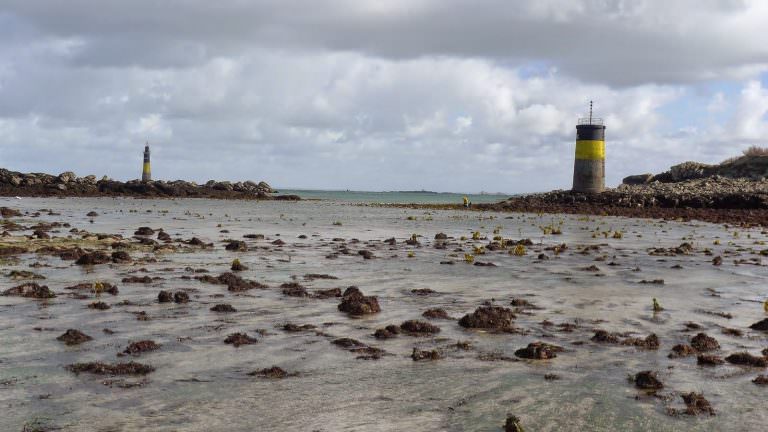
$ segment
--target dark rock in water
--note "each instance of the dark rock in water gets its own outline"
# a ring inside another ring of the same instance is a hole
[[[516,317],[511,309],[498,306],[480,306],[472,313],[463,316],[459,321],[459,325],[466,328],[488,329],[493,330],[505,331],[513,329],[512,322]]]
[[[374,258],[374,256],[372,252],[367,250],[361,250],[357,253],[362,256],[365,260]]]
[[[440,328],[434,325],[427,322],[415,320],[409,320],[401,323],[400,328],[405,333],[413,335],[430,334],[440,333]]]
[[[432,319],[450,319],[450,317],[444,309],[440,308],[430,308],[423,312],[422,316]]]
[[[282,293],[287,296],[294,297],[308,297],[309,295],[305,287],[298,283],[294,282],[289,282],[281,285]]]
[[[722,264],[723,260],[721,256],[717,256],[712,259],[712,264],[715,266],[719,266]]]
[[[723,359],[718,356],[714,355],[706,355],[702,354],[697,356],[697,364],[700,366],[714,366],[721,365],[725,363]]]
[[[266,286],[257,282],[244,279],[238,276],[233,273],[228,272],[222,274],[216,278],[218,282],[227,285],[229,291],[238,292],[244,291],[257,288],[261,289],[266,288]]]
[[[100,215],[98,213],[94,211],[91,211],[86,214],[87,217],[96,217]]]
[[[126,277],[122,279],[123,284],[124,283],[139,283],[148,284],[153,282],[152,278],[148,276],[138,277],[140,276],[129,276],[131,277]]]
[[[443,358],[443,355],[441,351],[436,349],[432,350],[420,350],[416,348],[413,348],[411,357],[413,361],[433,361],[438,360]]]
[[[766,318],[762,320],[752,324],[750,327],[751,329],[761,331],[768,331],[768,318]]]
[[[172,239],[170,235],[164,231],[162,230],[160,230],[157,235],[157,239],[164,242],[172,241]]]
[[[510,303],[510,305],[521,308],[528,308],[532,309],[537,307],[533,304],[524,299],[520,298],[514,298]]]
[[[355,348],[366,347],[367,345],[361,342],[354,339],[344,337],[346,338],[339,338],[332,341],[331,343],[345,349],[351,349]]]
[[[247,251],[248,248],[246,243],[244,241],[236,240],[230,240],[225,247],[226,250],[231,251]]]
[[[112,262],[117,263],[128,263],[132,261],[131,257],[127,252],[123,251],[116,251],[111,254],[111,258]]]
[[[291,323],[287,323],[282,326],[282,330],[289,332],[297,332],[313,330],[317,327],[316,326],[309,324],[299,325]]]
[[[562,347],[557,346],[540,342],[533,342],[526,347],[515,351],[515,356],[528,359],[543,360],[548,359],[552,359],[557,357],[556,353],[564,351]]]
[[[343,294],[341,303],[338,305],[338,309],[351,315],[366,315],[380,312],[380,308],[377,297],[373,296],[364,296],[362,292],[356,287],[353,286],[346,289]]]
[[[678,344],[673,347],[672,350],[668,356],[670,358],[677,358],[686,357],[697,354],[699,352],[691,346],[687,344]]]
[[[104,302],[99,301],[97,302],[89,303],[88,308],[92,309],[101,310],[107,310],[111,308],[108,304]]]
[[[513,415],[508,415],[505,422],[504,428],[504,432],[525,432],[521,424],[521,420],[517,417]]]
[[[18,246],[0,246],[0,256],[10,256],[23,254],[29,252],[26,248]]]
[[[76,345],[92,340],[93,338],[76,329],[68,329],[65,333],[57,337],[57,340],[64,342],[67,345]]]
[[[225,313],[231,313],[236,312],[236,310],[232,305],[226,304],[218,304],[214,306],[209,309],[214,312]]]
[[[623,345],[630,345],[635,346],[642,349],[655,350],[660,347],[660,343],[657,335],[653,334],[653,333],[645,338],[627,338],[620,343]]]
[[[239,259],[235,259],[232,264],[231,267],[231,271],[236,272],[248,270],[248,267],[242,264]]]
[[[263,239],[265,238],[263,234],[247,234],[243,236],[244,238],[255,239]]]
[[[51,237],[49,234],[42,230],[34,230],[33,232],[33,236],[39,239],[50,239]]]
[[[685,393],[681,395],[686,406],[684,414],[695,416],[701,414],[707,414],[711,416],[715,415],[715,412],[708,400],[704,398],[701,393],[689,392],[691,393]]]
[[[0,214],[3,218],[20,217],[23,215],[20,211],[6,207],[0,207]]]
[[[699,333],[691,339],[691,346],[700,352],[705,352],[720,349],[720,346],[718,342],[715,338],[711,337],[704,333]]]
[[[158,300],[160,303],[164,303],[173,302],[173,296],[171,292],[169,291],[161,290],[158,294]]]
[[[755,356],[747,352],[741,352],[739,353],[735,353],[730,355],[725,358],[725,362],[726,361],[733,364],[763,368],[768,367],[768,361],[765,357],[761,357]]]
[[[248,373],[247,375],[273,379],[281,379],[290,375],[287,372],[281,368],[276,366],[272,366],[272,367],[259,370]]]
[[[383,242],[392,246],[396,245],[396,240],[393,236],[392,238],[387,239],[383,241]]]
[[[437,292],[431,289],[427,288],[422,288],[420,289],[412,289],[411,292],[412,294],[421,296],[425,296],[433,294],[437,294]]]
[[[40,299],[52,298],[56,297],[55,293],[50,290],[47,286],[41,285],[34,282],[29,282],[3,291],[2,295],[7,296],[15,296]]]
[[[174,302],[178,304],[187,303],[189,302],[189,296],[186,292],[180,291],[176,291],[173,296]]]
[[[594,336],[590,339],[595,342],[602,343],[616,344],[620,343],[619,335],[615,333],[610,333],[604,330],[596,330]]]
[[[473,263],[474,266],[491,267],[496,267],[496,265],[494,263],[490,262],[482,262],[478,261]]]
[[[754,384],[761,385],[768,385],[768,375],[759,375],[752,381]]]
[[[285,245],[285,243],[284,241],[280,239],[277,239],[271,242],[272,245],[281,246]]]
[[[656,372],[648,370],[649,371],[643,371],[636,374],[634,379],[635,385],[638,388],[646,390],[657,390],[663,388],[663,384],[657,377]]]
[[[743,332],[741,330],[733,328],[723,328],[722,331],[723,334],[731,336],[739,337],[743,336]]]
[[[396,325],[389,325],[384,328],[377,329],[374,333],[373,336],[378,339],[388,339],[396,337],[400,332],[400,327]]]
[[[448,236],[444,233],[440,232],[442,233],[437,233],[434,237],[435,240],[447,240],[448,238]]]
[[[121,363],[115,364],[110,364],[99,362],[90,362],[88,363],[78,363],[67,366],[68,370],[76,374],[86,372],[101,375],[145,375],[154,371],[155,367],[134,362]]]
[[[339,278],[338,277],[326,274],[309,273],[304,275],[304,279],[308,281],[311,281],[319,279],[328,280],[336,280]]]
[[[155,232],[152,228],[148,227],[141,227],[135,231],[133,235],[142,236],[150,236],[154,234]]]
[[[234,345],[234,347],[238,347],[242,345],[254,344],[259,341],[255,338],[251,337],[244,333],[235,333],[228,335],[224,342],[225,343]]]
[[[92,265],[103,264],[112,262],[112,257],[106,253],[101,251],[94,251],[96,252],[87,253],[81,256],[76,260],[75,264],[80,265]]]
[[[317,298],[322,298],[320,299],[326,298],[339,297],[343,296],[340,288],[332,288],[330,289],[318,290],[314,292],[314,296]]]
[[[152,351],[157,350],[162,346],[151,340],[142,340],[129,344],[123,352],[125,354],[134,355],[138,355],[143,353]]]

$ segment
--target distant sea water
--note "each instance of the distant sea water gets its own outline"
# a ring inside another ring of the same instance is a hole
[[[424,191],[395,191],[377,192],[355,191],[336,191],[293,189],[279,189],[280,194],[294,194],[299,196],[303,199],[311,200],[311,199],[342,202],[367,203],[445,204],[463,204],[463,196],[467,196],[472,203],[493,203],[505,200],[511,196],[506,194],[481,194],[443,193]]]

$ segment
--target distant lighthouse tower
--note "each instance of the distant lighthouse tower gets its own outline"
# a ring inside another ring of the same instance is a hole
[[[142,182],[147,182],[151,181],[150,153],[149,147],[148,143],[146,143],[143,155],[143,163],[142,178]]]
[[[605,126],[601,118],[594,118],[592,114],[592,101],[590,101],[589,118],[580,118],[576,127],[577,133],[573,182],[573,191],[579,192],[596,193],[602,192],[605,187]]]

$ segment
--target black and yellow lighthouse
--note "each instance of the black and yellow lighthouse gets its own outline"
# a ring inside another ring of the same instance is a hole
[[[142,182],[147,182],[151,181],[150,153],[149,147],[148,143],[146,143],[143,155]]]
[[[576,127],[577,133],[573,182],[573,191],[591,193],[598,193],[603,191],[605,186],[605,126],[602,119],[592,117],[592,101],[590,101],[589,117],[580,118]]]

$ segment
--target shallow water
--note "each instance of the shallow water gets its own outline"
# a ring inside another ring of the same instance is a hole
[[[710,368],[697,367],[695,357],[668,359],[672,345],[687,342],[696,331],[682,331],[687,320],[701,324],[723,346],[720,355],[746,350],[756,355],[768,345],[766,334],[752,331],[747,326],[765,317],[761,304],[767,293],[768,269],[764,266],[733,264],[736,259],[757,257],[767,236],[761,232],[700,223],[681,223],[612,218],[370,208],[331,202],[241,202],[194,200],[70,199],[25,199],[0,202],[23,211],[52,209],[61,215],[19,218],[27,226],[41,220],[65,222],[90,232],[123,234],[128,239],[140,225],[164,229],[175,239],[196,236],[216,245],[213,250],[157,254],[157,263],[107,264],[84,268],[55,257],[24,254],[18,263],[3,262],[2,273],[24,268],[43,275],[58,297],[47,301],[0,296],[0,401],[6,408],[0,430],[20,430],[25,423],[55,426],[67,431],[202,430],[439,431],[501,431],[507,412],[519,416],[527,431],[761,430],[768,419],[764,404],[768,389],[750,381],[765,370],[727,365]],[[462,329],[456,321],[430,320],[442,329],[436,337],[401,336],[380,342],[371,336],[374,329],[420,317],[426,308],[441,307],[457,319],[491,298],[504,307],[520,296],[542,308],[519,314],[515,324],[527,334],[496,334]],[[278,287],[293,276],[310,290],[356,285],[367,295],[378,295],[382,313],[355,319],[337,311],[338,299],[286,298]],[[103,385],[110,377],[68,373],[66,364],[95,360],[109,362],[133,360],[156,367],[143,386],[131,388]],[[222,286],[182,279],[188,267],[208,269],[214,276],[228,270],[234,257],[250,268],[239,275],[270,286],[235,295]],[[475,256],[478,261],[495,263],[498,267],[478,267],[463,263],[463,254],[489,240],[471,241],[474,230],[491,239],[497,226],[504,238],[531,238],[535,243],[522,258],[500,251]],[[555,359],[543,361],[481,361],[478,354],[496,352],[512,358],[515,350],[539,340],[567,348]],[[98,312],[85,306],[95,299],[75,300],[65,286],[96,280],[117,283],[119,295],[100,295],[113,309]],[[655,332],[662,342],[658,351],[590,342],[596,328],[644,337]],[[666,408],[683,408],[680,392],[702,391],[718,413],[713,417],[669,416]],[[351,337],[390,353],[379,360],[367,361],[330,343],[334,337]],[[647,369],[657,370],[666,387],[654,398],[635,388],[626,376]],[[153,338],[162,349],[133,358],[115,356],[131,341]],[[265,234],[265,240],[247,240],[250,252],[225,252],[222,240],[250,233]],[[685,239],[696,247],[690,255],[649,256],[648,247],[676,247]],[[55,338],[71,327],[93,336],[95,340],[69,348]],[[156,303],[159,289],[188,291],[192,301],[184,305]],[[251,377],[246,373],[275,365],[300,375],[279,380]],[[443,349],[447,358],[432,362],[413,362],[410,357],[413,347]],[[235,348],[222,342],[228,334],[241,331],[258,338],[259,343]],[[146,285],[119,282],[142,267],[162,279]],[[278,328],[286,322],[317,325],[322,332],[287,333]],[[440,231],[453,237],[447,250],[434,249],[433,236]],[[578,324],[571,334],[540,324],[545,320]],[[352,254],[326,259],[339,243],[332,238],[344,238]],[[231,303],[239,312],[219,315],[208,310],[215,303]],[[563,235],[543,235],[540,226],[561,222]],[[303,274],[324,272],[340,279],[303,281]],[[446,348],[459,340],[472,342],[473,350],[463,351]],[[431,288],[439,294],[424,297],[411,295],[413,288]],[[421,247],[406,246],[403,241],[414,233],[420,234]],[[558,256],[543,248],[562,243],[570,247]],[[705,248],[724,258],[723,266],[713,266]],[[722,334],[722,327],[742,329],[742,338]],[[370,248],[377,258],[365,261],[356,251]],[[655,296],[666,310],[653,314],[650,301]],[[22,283],[2,276],[2,290]],[[139,322],[132,312],[146,311],[152,320]],[[665,279],[665,285],[638,284],[642,280]],[[623,231],[622,239],[592,234]],[[732,320],[701,311],[730,312]],[[399,242],[394,248],[380,241],[395,236]],[[599,250],[580,254],[585,245],[599,245]],[[85,214],[92,209],[100,214],[90,223]],[[28,265],[37,261],[51,266],[31,269]],[[279,237],[287,243],[280,248],[270,243]],[[544,380],[544,374],[559,374],[560,380]],[[538,262],[538,253],[545,252],[552,259]],[[133,259],[156,254],[132,252]],[[582,270],[596,264],[598,272]],[[137,305],[117,305],[126,299]]]

